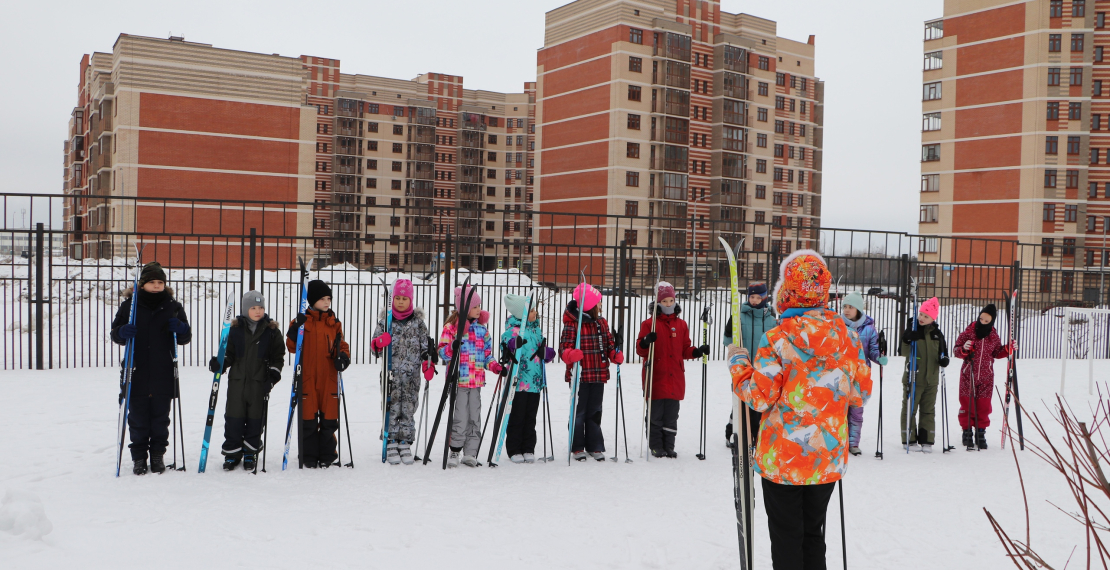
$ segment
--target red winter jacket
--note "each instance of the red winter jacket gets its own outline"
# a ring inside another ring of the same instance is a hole
[[[992,359],[999,359],[1008,357],[1010,353],[1009,347],[1003,346],[994,327],[985,339],[976,339],[975,328],[977,321],[973,321],[959,336],[955,343],[955,356],[965,361],[961,367],[960,385],[960,396],[968,398],[971,394],[972,373],[975,377],[976,398],[992,398],[994,375]],[[969,340],[973,341],[972,351],[964,351],[964,343]]]
[[[642,386],[647,393],[647,374],[653,368],[652,379],[651,400],[667,399],[684,400],[685,384],[684,360],[693,358],[693,348],[687,324],[678,316],[681,312],[680,306],[675,305],[675,312],[670,315],[662,314],[657,308],[656,313],[658,320],[656,327],[657,338],[654,344],[654,360],[650,366],[643,366]],[[646,360],[650,349],[640,348],[640,341],[652,331],[652,318],[642,321],[641,327],[636,339],[636,353]]]
[[[588,314],[584,312],[581,330],[581,349],[583,353],[582,369],[579,381],[590,383],[606,383],[610,377],[609,367],[610,363],[609,356],[616,348],[616,343],[605,319],[600,317],[596,320]],[[571,300],[563,314],[563,328],[560,338],[559,351],[560,359],[566,350],[575,348],[578,319],[577,300]],[[565,379],[568,383],[572,381],[574,365],[567,364]]]

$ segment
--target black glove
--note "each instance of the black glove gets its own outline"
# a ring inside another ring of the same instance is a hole
[[[291,323],[286,336],[295,343],[297,339],[298,329],[306,322],[307,318],[303,313],[298,313],[293,323]]]
[[[728,337],[732,337],[732,321],[731,316],[726,323],[724,330],[724,336]]]
[[[526,344],[525,338],[524,340],[523,337],[518,334],[515,338],[515,348],[518,349]]]
[[[461,340],[455,339],[457,340],[452,341],[451,348],[451,353],[453,357],[458,354],[461,348]]]
[[[878,346],[881,357],[887,355],[888,351],[888,347],[887,340],[885,335],[885,331],[880,331],[878,337]]]
[[[708,344],[703,344],[703,345],[694,349],[693,356],[694,359],[700,358],[703,356],[709,355],[710,351],[710,348]]]
[[[501,352],[499,362],[502,366],[502,367],[506,367],[510,362],[514,363],[518,362],[517,361],[514,350],[510,349],[504,342],[501,346]]]
[[[945,368],[949,367],[950,359],[947,354],[941,354],[940,358],[939,359],[939,363],[941,367]]]
[[[137,336],[137,326],[130,323],[128,323],[121,326],[118,330],[118,336],[125,340],[129,340]]]
[[[267,372],[269,380],[269,386],[268,391],[272,389],[281,379],[281,372],[274,368],[268,368]]]
[[[340,350],[333,360],[334,365],[337,371],[341,372],[345,370],[349,367],[351,361],[349,356],[341,351]]]
[[[911,343],[920,340],[924,339],[924,333],[919,329],[915,331],[911,328],[907,328],[903,334],[903,342],[907,343]]]
[[[188,333],[189,327],[186,323],[175,317],[171,317],[168,322],[168,326],[170,331],[178,335],[184,335]]]
[[[433,365],[438,364],[439,362],[438,346],[436,342],[432,337],[427,337],[427,347],[423,359],[431,361]]]
[[[211,357],[208,366],[209,371],[213,373],[218,373],[222,372],[219,362],[217,357]]]
[[[639,343],[639,347],[642,349],[648,349],[650,345],[656,341],[657,337],[655,332],[649,332]]]

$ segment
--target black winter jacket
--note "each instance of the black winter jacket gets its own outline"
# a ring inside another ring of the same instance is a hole
[[[162,293],[152,294],[139,290],[135,322],[137,333],[135,338],[131,392],[131,397],[154,397],[169,398],[174,396],[174,383],[173,362],[175,350],[173,333],[169,329],[169,319],[176,317],[188,326],[187,316],[181,304],[174,299],[172,289],[167,287]],[[119,329],[129,322],[132,304],[135,298],[130,287],[124,294],[125,300],[119,308],[111,325],[111,339],[117,344],[126,345],[127,341],[119,336]],[[177,337],[177,345],[187,345],[191,340],[191,326],[186,333]]]

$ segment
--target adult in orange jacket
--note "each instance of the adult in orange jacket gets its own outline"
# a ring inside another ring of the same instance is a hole
[[[335,434],[339,427],[338,416],[339,401],[338,374],[350,365],[350,348],[343,336],[342,325],[331,309],[332,291],[324,281],[315,280],[308,283],[307,296],[309,307],[307,314],[299,314],[290,323],[287,333],[287,346],[290,352],[295,352],[299,326],[304,325],[301,355],[302,378],[301,387],[301,437],[299,453],[305,468],[328,467],[338,459]]]

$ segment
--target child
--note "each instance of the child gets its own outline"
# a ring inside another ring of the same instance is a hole
[[[939,382],[940,367],[947,367],[949,360],[945,338],[936,321],[939,314],[939,301],[934,297],[922,303],[917,316],[917,330],[913,331],[913,320],[909,322],[902,336],[901,355],[906,357],[906,368],[902,380],[904,389],[902,408],[900,416],[902,444],[906,450],[931,453],[935,435],[935,405]],[[910,413],[909,442],[906,429],[910,368],[916,366],[916,388],[914,395],[913,409]],[[916,364],[910,358],[913,352],[911,347],[916,344]]]
[[[978,320],[970,324],[958,337],[956,341],[955,355],[965,361],[961,369],[959,397],[960,401],[959,421],[963,431],[963,444],[969,450],[978,449],[987,449],[984,429],[990,425],[989,415],[992,410],[992,402],[994,374],[992,359],[1006,358],[1018,348],[1012,340],[1009,346],[1003,346],[993,324],[998,312],[994,304],[988,304],[981,312]],[[972,429],[976,430],[972,441]]]
[[[741,307],[741,316],[742,346],[751,350],[758,347],[760,341],[764,335],[778,324],[773,308],[768,301],[766,284],[761,282],[749,284],[747,288],[747,299]],[[758,434],[761,418],[761,413],[748,409],[750,431],[754,437]],[[733,345],[733,326],[731,315],[725,325],[723,345]],[[730,415],[730,420],[725,427],[726,445],[730,445],[732,433],[732,419]]]
[[[617,345],[605,319],[599,316],[602,293],[585,282],[575,288],[563,316],[563,327],[560,338],[560,358],[567,364],[565,378],[569,384],[573,379],[575,364],[580,362],[579,387],[575,412],[573,441],[571,447],[574,460],[585,461],[588,455],[598,461],[605,461],[605,445],[601,424],[604,387],[609,378],[609,363],[622,364],[625,357],[616,350]],[[575,348],[578,328],[579,312],[579,299],[584,299],[582,318],[580,348]]]
[[[882,366],[887,364],[888,358],[880,354],[878,335],[873,318],[863,312],[864,304],[862,296],[857,292],[851,292],[842,300],[842,314],[850,330],[856,333],[863,347],[867,363],[875,362]],[[862,455],[859,447],[860,435],[863,425],[864,411],[862,407],[849,406],[849,452],[853,455]]]
[[[301,411],[300,460],[305,468],[328,468],[337,458],[335,433],[339,428],[338,416],[339,408],[338,373],[346,370],[350,363],[350,349],[343,337],[342,325],[331,309],[333,292],[324,281],[314,280],[309,282],[307,289],[308,314],[300,314],[291,322],[287,331],[287,347],[290,352],[296,351],[298,327],[304,325],[301,358],[302,380],[300,402]]]
[[[480,399],[480,390],[485,385],[485,370],[500,374],[502,367],[492,359],[493,339],[487,327],[489,313],[481,308],[481,298],[475,291],[466,307],[462,306],[473,286],[467,285],[465,293],[462,286],[454,288],[454,304],[456,308],[445,322],[440,338],[439,347],[441,358],[449,362],[456,349],[460,351],[458,366],[458,383],[449,443],[451,449],[448,460],[448,468],[457,468],[460,462],[459,455],[462,451],[462,463],[469,467],[476,467],[481,430]],[[460,343],[456,348],[455,340],[459,325],[464,327]]]
[[[754,456],[756,473],[760,474],[771,542],[772,561],[775,568],[825,568],[824,534],[827,506],[837,482],[846,471],[848,457],[845,425],[849,406],[863,407],[870,395],[872,384],[860,342],[835,312],[826,309],[831,276],[821,256],[812,250],[798,250],[784,260],[774,298],[782,323],[762,337],[750,363],[745,350],[732,345],[728,351],[734,392],[741,400],[764,415]]]
[[[661,281],[656,285],[657,301],[652,307],[654,316],[643,321],[637,339],[637,354],[646,360],[652,354],[653,360],[643,367],[642,378],[645,395],[650,399],[650,425],[649,448],[653,457],[678,458],[674,450],[680,402],[684,397],[685,379],[683,359],[696,359],[709,352],[708,344],[695,348],[690,338],[687,323],[680,318],[681,308],[676,304],[675,289],[669,282]],[[653,332],[653,318],[657,320]],[[654,353],[650,350],[654,344]]]
[[[521,325],[524,318],[526,297],[511,294],[505,296],[505,305],[510,314],[506,319],[504,332],[501,337],[502,351],[515,361],[520,370],[513,369],[508,381],[512,382],[519,375],[519,383],[515,394],[506,432],[506,450],[513,463],[535,463],[534,453],[537,440],[535,425],[541,399],[541,392],[545,386],[543,366],[554,359],[555,351],[548,346],[540,328],[535,300],[527,313],[527,324]]]
[[[224,420],[224,441],[221,451],[225,458],[223,469],[231,471],[242,461],[245,470],[253,472],[262,444],[263,424],[269,393],[280,380],[285,354],[285,346],[277,324],[266,314],[264,297],[260,291],[249,291],[242,297],[241,314],[232,324],[228,335],[223,370],[233,369],[227,377],[228,392]],[[209,370],[214,373],[221,371],[216,356],[209,360]]]
[[[168,444],[171,400],[175,397],[177,388],[174,382],[174,334],[178,345],[188,344],[191,339],[191,331],[184,308],[173,297],[173,291],[165,285],[166,273],[157,261],[146,264],[141,270],[138,292],[128,288],[124,293],[125,300],[118,309],[111,326],[111,338],[117,344],[126,345],[128,340],[134,339],[133,360],[128,417],[131,443],[129,447],[133,462],[133,474],[140,475],[146,474],[148,452],[150,457],[150,470],[160,474],[165,471],[164,454]],[[138,303],[133,324],[129,322],[133,301]],[[125,395],[121,392],[121,404]]]
[[[431,345],[423,310],[412,305],[414,290],[411,281],[407,279],[396,279],[392,289],[392,320],[391,329],[387,330],[387,306],[380,311],[371,346],[375,353],[379,355],[390,346],[390,365],[392,369],[392,379],[389,386],[388,433],[389,440],[386,447],[386,460],[391,465],[401,464],[410,465],[414,463],[411,445],[415,437],[415,426],[414,417],[419,403],[421,371],[426,380],[430,380],[434,373],[433,365],[429,360],[435,349],[428,350]]]

